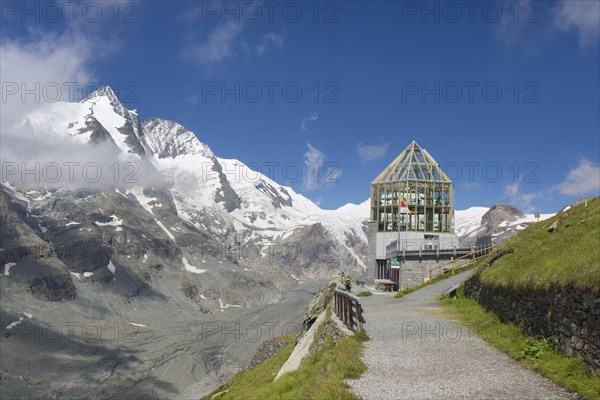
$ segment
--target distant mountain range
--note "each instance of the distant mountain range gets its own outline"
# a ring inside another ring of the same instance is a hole
[[[278,304],[300,284],[326,279],[340,269],[359,277],[364,271],[367,254],[367,230],[370,202],[348,204],[336,210],[323,210],[307,198],[257,172],[238,160],[220,158],[193,133],[176,122],[155,118],[140,122],[137,112],[126,108],[109,87],[103,87],[78,103],[48,103],[30,114],[10,133],[20,138],[12,153],[3,148],[3,179],[0,195],[0,276],[3,359],[29,358],[33,364],[12,366],[0,373],[8,397],[43,397],[50,394],[60,397],[173,397],[168,387],[156,383],[167,377],[178,393],[190,380],[213,385],[249,359],[248,344],[200,343],[196,336],[201,324],[214,321],[288,321],[304,310],[294,307],[267,313],[264,306]],[[482,234],[490,234],[498,242],[536,219],[507,204],[490,208],[476,207],[456,212],[456,233],[467,243]],[[19,339],[20,328],[35,329],[51,323],[60,327],[97,325],[102,333],[123,325],[141,342],[108,342],[103,345],[92,344],[80,333],[57,344],[42,340],[34,345]],[[105,371],[130,368],[107,384]],[[62,355],[72,353],[79,357],[76,365]],[[93,391],[99,384],[106,391],[102,396]],[[43,366],[52,364],[56,374],[48,373]],[[192,378],[189,371],[202,371]]]
[[[476,241],[477,237],[487,235],[491,236],[493,243],[499,243],[506,239],[518,231],[523,229],[539,220],[543,220],[551,217],[556,214],[542,214],[537,218],[532,214],[525,214],[517,207],[507,204],[495,204],[491,208],[481,207],[474,207],[464,210],[457,210],[455,213],[455,232],[459,238],[462,245],[468,245],[472,244]]]
[[[181,268],[183,278],[214,280],[222,292],[223,283],[243,281],[271,285],[278,291],[307,279],[326,278],[339,269],[358,274],[364,270],[366,258],[366,233],[369,211],[369,199],[359,204],[348,204],[336,210],[323,210],[307,198],[251,169],[239,160],[220,158],[192,132],[176,122],[155,118],[140,122],[137,111],[127,109],[118,99],[110,87],[102,87],[79,103],[54,103],[41,108],[27,117],[19,128],[43,143],[50,140],[56,145],[41,153],[42,179],[45,166],[52,164],[71,164],[100,166],[67,181],[64,172],[60,180],[43,179],[34,182],[30,175],[14,173],[3,184],[3,195],[17,226],[21,224],[28,234],[43,243],[64,267],[56,277],[70,289],[57,296],[63,300],[77,294],[71,279],[95,280],[99,276],[113,276],[117,270],[128,278],[105,280],[124,296],[137,296],[143,288],[157,286],[146,282],[148,271],[140,272],[136,262]],[[464,243],[474,242],[477,236],[489,234],[498,242],[537,219],[512,206],[499,204],[490,208],[476,207],[456,212],[456,233]],[[221,309],[218,299],[198,290],[197,295],[208,298],[202,305],[209,311]],[[224,293],[231,303],[262,303],[261,296],[242,299],[235,293]],[[81,249],[94,248],[98,256],[88,261],[81,253]],[[47,285],[44,298],[53,299],[52,285]],[[102,176],[94,181],[98,167]]]

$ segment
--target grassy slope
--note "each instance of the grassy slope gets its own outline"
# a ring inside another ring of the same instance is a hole
[[[600,293],[600,198],[596,198],[588,202],[587,207],[583,204],[529,227],[502,245],[511,252],[498,259],[494,265],[481,273],[483,282],[494,285],[532,288],[543,288],[555,285],[572,286]],[[558,227],[552,234],[546,230],[554,221],[558,221]]]
[[[319,351],[305,359],[298,370],[284,375],[274,383],[273,380],[281,367],[292,352],[294,345],[293,337],[289,337],[290,343],[272,357],[250,371],[244,371],[235,375],[230,382],[220,387],[204,399],[318,399],[355,399],[348,389],[345,379],[356,379],[366,370],[366,366],[362,363],[361,359],[363,352],[363,343],[367,337],[363,334],[343,338],[335,345],[330,341],[323,345]]]
[[[555,382],[573,391],[587,399],[600,400],[600,377],[589,377],[585,366],[580,358],[566,357],[557,352],[547,341],[533,338],[526,336],[520,328],[512,324],[506,324],[501,322],[497,315],[486,310],[473,300],[465,298],[460,290],[458,299],[454,301],[448,298],[442,299],[443,303],[451,312],[451,316],[473,331],[482,338],[500,350],[521,362],[524,366],[534,369]]]
[[[494,254],[500,252],[505,253],[493,265],[482,271],[482,280],[489,285],[509,286],[524,288],[545,288],[555,285],[570,286],[591,291],[596,293],[600,293],[600,198],[595,198],[586,205],[581,205],[558,215],[548,220],[532,225],[499,247]],[[473,300],[466,298],[459,292],[459,299],[455,301],[445,298],[443,302],[459,321],[474,331],[482,338],[528,367],[536,370],[548,378],[586,398],[600,400],[600,377],[589,377],[584,363],[580,358],[566,357],[559,353],[547,341],[526,336],[520,328],[512,324],[503,324],[495,313],[486,310]],[[547,228],[558,220],[557,229],[552,233],[548,232]],[[476,263],[478,268],[482,267],[487,260],[483,258],[480,262]]]

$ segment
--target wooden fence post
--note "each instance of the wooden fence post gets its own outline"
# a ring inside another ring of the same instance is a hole
[[[349,329],[361,331],[363,330],[362,319],[362,306],[359,298],[350,293],[337,289],[334,290],[335,310],[336,314]]]

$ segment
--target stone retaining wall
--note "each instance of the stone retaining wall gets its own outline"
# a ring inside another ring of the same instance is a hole
[[[581,355],[593,374],[600,376],[600,295],[571,288],[563,287],[555,287],[543,290],[525,289],[519,289],[487,285],[482,282],[479,272],[464,283],[464,295],[474,299],[485,308],[497,314],[503,322],[511,322],[521,326],[528,335],[547,338],[554,342],[557,348],[567,356]]]

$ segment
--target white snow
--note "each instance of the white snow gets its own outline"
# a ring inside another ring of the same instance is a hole
[[[152,211],[152,207],[149,203],[156,200],[155,198],[150,197],[146,196],[143,192],[143,188],[139,187],[135,187],[128,190],[127,189],[127,193],[133,194],[136,198],[141,206],[147,211],[154,216],[154,212]]]
[[[16,263],[6,263],[4,270],[4,276],[9,276],[9,272],[12,267],[16,265]]]
[[[200,274],[204,273],[208,270],[201,269],[194,266],[190,264],[185,256],[183,258],[182,256],[182,261],[186,270],[193,273]]]
[[[112,221],[104,223],[100,222],[93,222],[98,226],[113,226],[118,227],[122,225],[122,219],[118,219],[118,217],[114,215],[111,215]]]
[[[9,330],[14,328],[23,322],[23,317],[19,317],[19,320],[13,322],[6,327],[6,330]]]
[[[465,235],[478,228],[481,224],[481,217],[490,209],[487,207],[471,207],[465,210],[455,210],[455,234],[460,237]]]
[[[228,308],[231,307],[235,307],[239,308],[243,307],[240,305],[228,304],[224,304],[222,300],[223,299],[219,299],[219,303],[220,305],[221,311],[223,311]]]
[[[93,272],[84,272],[83,275],[84,277],[88,277],[93,276]]]
[[[349,203],[333,211],[334,212],[349,215],[351,215],[367,219],[370,218],[370,213],[371,201],[369,197],[368,199],[359,204]]]
[[[113,275],[114,274],[115,274],[116,269],[113,263],[111,262],[113,261],[109,261],[109,265],[108,263],[107,267]]]
[[[79,225],[82,223],[71,221],[66,224],[64,225],[67,226],[75,225]]]
[[[481,217],[490,209],[485,207],[472,207],[465,210],[459,210],[455,211],[455,232],[457,236],[462,237],[462,236],[473,237],[478,235],[477,231],[481,226]],[[533,214],[525,214],[525,217],[512,221],[502,221],[499,225],[500,228],[513,228],[519,230],[525,229],[526,226],[539,220]],[[541,221],[550,218],[556,214],[541,214],[539,219]],[[499,234],[494,235],[498,236]]]
[[[146,327],[146,325],[137,323],[131,322],[126,319],[124,320],[131,325],[139,327]]]
[[[175,239],[175,238],[171,232],[159,221],[155,218],[155,222],[160,226],[170,239],[174,241]]]
[[[118,131],[118,128],[123,127],[126,122],[126,119],[116,113],[111,103],[109,98],[105,96],[95,97],[93,99],[87,100],[87,103],[92,104],[93,115],[96,119],[109,133],[117,146],[125,154],[127,154],[131,148],[125,143],[127,136]]]
[[[32,314],[25,312],[23,314],[30,319],[32,319]]]
[[[127,199],[128,199],[128,196],[120,191],[118,188],[115,188],[114,191],[118,194],[122,196]]]
[[[141,206],[147,211],[154,216],[154,213],[152,209],[153,205],[148,204],[152,202],[157,200],[155,198],[144,195],[143,188],[137,187],[128,190],[128,192],[134,195],[138,201]],[[167,235],[170,239],[174,241],[176,239],[173,235],[161,222],[154,218],[154,220],[157,224]]]

